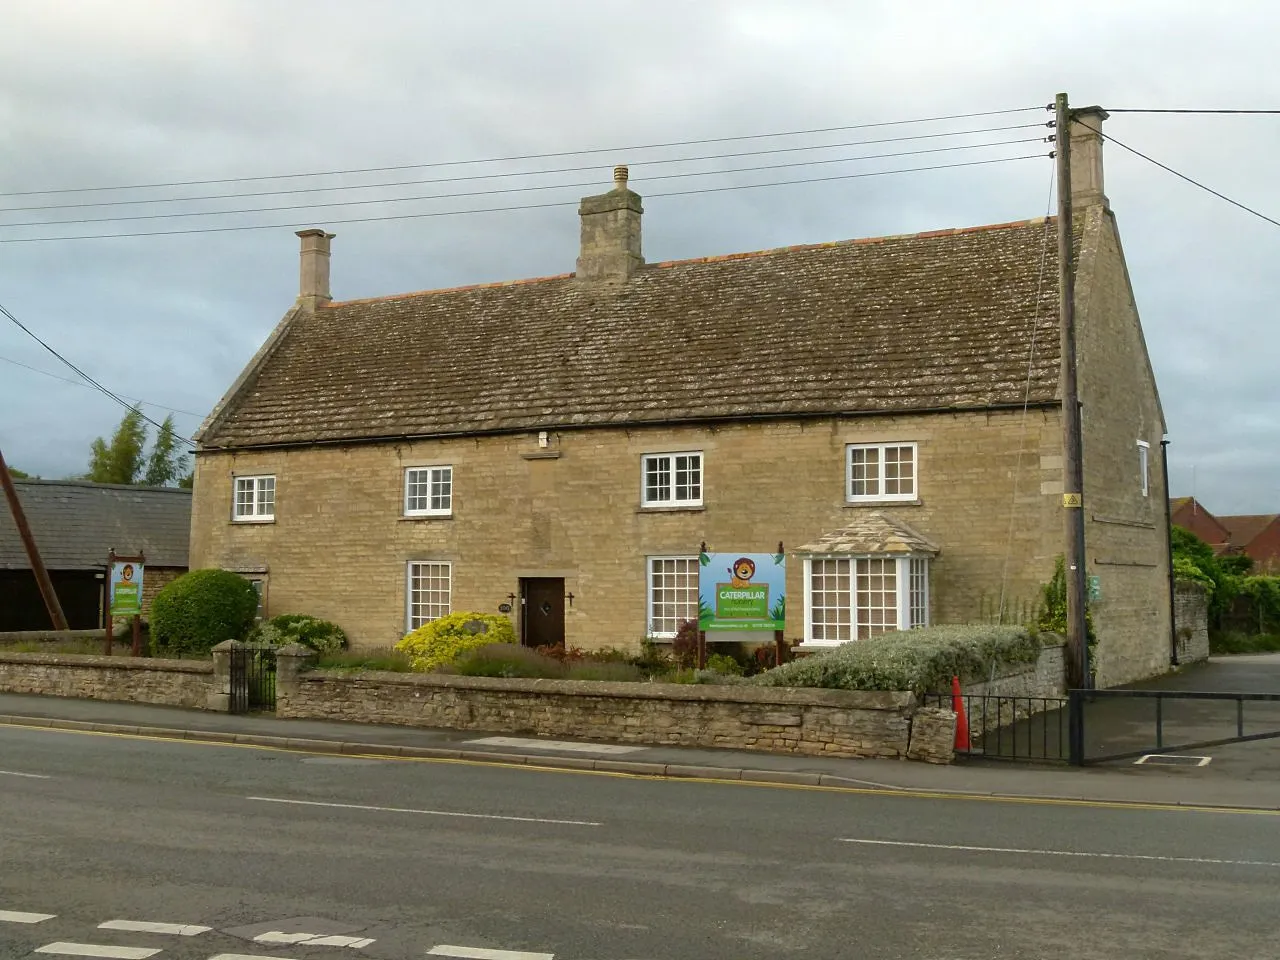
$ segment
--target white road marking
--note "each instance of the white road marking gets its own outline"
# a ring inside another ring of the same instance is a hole
[[[498,950],[447,945],[438,945],[428,951],[428,955],[461,958],[465,960],[554,960],[554,954]]]
[[[276,955],[269,956],[265,955],[256,955],[234,954],[223,953],[211,957],[210,960],[291,960],[291,958],[287,958]]]
[[[98,928],[102,929],[175,935],[182,936],[194,936],[208,931],[212,928],[206,926],[123,920],[113,920],[100,924]]]
[[[306,946],[343,946],[360,949],[373,943],[375,939],[347,936],[331,935],[329,936],[318,936],[313,939],[304,942]]]
[[[327,808],[361,810],[380,812],[405,813],[447,817],[517,822],[598,827],[604,825],[599,822],[498,815],[424,809],[403,808],[369,805],[351,804],[253,796],[244,798],[251,801],[266,802]]]
[[[1212,760],[1212,756],[1187,755],[1146,754],[1134,761],[1135,765],[1144,765],[1150,763],[1154,765],[1160,765],[1163,760],[1173,759],[1176,763],[1167,765],[1176,765],[1202,767],[1207,766]],[[1178,763],[1184,760],[1193,760],[1197,762],[1190,764]]]
[[[313,946],[342,946],[360,949],[374,943],[375,939],[341,935],[325,935],[307,932],[293,932],[269,931],[253,937],[254,942],[291,944]]]
[[[465,741],[472,744],[567,752],[610,754],[625,754],[649,748],[644,746],[629,746],[583,742],[561,741],[550,741],[525,738],[495,736]]]
[[[112,946],[70,942],[57,942],[37,948],[34,953],[99,958],[113,958],[113,960],[146,960],[162,951],[157,948],[147,948]]]
[[[287,933],[278,931],[270,931],[253,937],[255,942],[270,943],[296,944],[304,941],[308,941],[320,935],[304,932]]]
[[[49,915],[38,913],[34,913],[0,910],[0,922],[4,922],[30,924],[38,923],[55,918],[56,915]]]
[[[29,773],[4,770],[0,770],[0,775],[5,775],[23,778],[38,779],[42,779],[46,780],[53,779],[52,776]]]
[[[1162,862],[1264,867],[1269,868],[1280,868],[1280,862],[1168,856],[1019,848],[1009,848],[963,845],[952,845],[917,842],[846,838],[839,838],[840,842],[864,845],[987,853],[1040,856],[1052,856]]]

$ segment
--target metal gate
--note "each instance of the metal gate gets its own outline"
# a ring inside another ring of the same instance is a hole
[[[998,696],[964,693],[961,698],[969,730],[968,746],[957,746],[957,756],[995,760],[1040,763],[1062,763],[1071,761],[1071,743],[1070,700],[1062,697]],[[951,708],[954,702],[952,693],[925,694],[922,704]]]
[[[255,711],[274,711],[276,703],[276,647],[269,645],[236,644],[230,652],[230,712],[235,713],[245,713]]]

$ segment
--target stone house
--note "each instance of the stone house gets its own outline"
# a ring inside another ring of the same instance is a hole
[[[70,629],[91,629],[102,626],[104,575],[110,550],[122,555],[142,553],[146,559],[143,581],[143,618],[148,615],[152,598],[163,586],[187,571],[192,495],[187,489],[91,483],[87,481],[22,479],[13,482]],[[0,631],[47,630],[52,626],[27,556],[7,506],[0,499]]]
[[[1055,227],[1052,219],[819,244],[675,262],[646,263],[641,252],[642,202],[618,167],[613,190],[581,202],[581,242],[576,271],[558,276],[342,302],[329,294],[330,233],[301,230],[301,294],[199,430],[192,529],[192,564],[233,569],[264,583],[267,613],[304,612],[336,620],[359,645],[383,646],[444,611],[511,609],[523,641],[596,647],[672,637],[681,621],[696,616],[698,550],[786,553],[787,638],[816,648],[899,627],[1017,617],[1034,602],[1064,543]],[[1080,124],[1074,126],[1079,379],[1083,409],[1089,574],[1098,579],[1099,682],[1114,683],[1159,672],[1169,663],[1170,633],[1163,472],[1150,460],[1166,429],[1113,215],[1102,189],[1102,140]]]

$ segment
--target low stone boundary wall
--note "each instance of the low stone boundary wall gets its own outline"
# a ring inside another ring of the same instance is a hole
[[[103,700],[136,702],[205,709],[208,705],[214,668],[213,662],[102,656],[11,653],[0,651],[0,691]]]
[[[105,628],[101,628],[58,631],[54,629],[25,631],[0,631],[0,651],[4,650],[4,645],[39,643],[54,643],[67,640],[86,641],[103,641],[105,634]]]
[[[631,744],[732,748],[819,756],[904,758],[912,755],[942,763],[951,760],[951,731],[935,717],[923,725],[916,742],[912,743],[912,719],[919,705],[911,693],[784,689],[728,686],[469,677],[378,672],[305,671],[306,656],[290,656],[285,647],[277,655],[277,716],[601,740]]]
[[[1174,623],[1179,665],[1206,660],[1210,654],[1208,630],[1208,596],[1204,585],[1191,581],[1179,581],[1175,584],[1174,607]]]

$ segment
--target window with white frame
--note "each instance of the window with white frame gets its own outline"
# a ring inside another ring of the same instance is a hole
[[[642,502],[645,507],[684,506],[700,506],[703,502],[702,479],[702,452],[681,452],[645,455],[642,459]]]
[[[450,516],[452,509],[452,466],[411,467],[405,470],[404,501],[404,516]]]
[[[805,643],[822,646],[829,646],[897,630],[927,626],[929,621],[928,558],[922,557],[867,556],[811,558],[805,561]]]
[[[649,557],[647,585],[647,612],[648,636],[658,638],[674,638],[682,622],[698,619],[699,583],[699,559],[695,556],[675,557]]]
[[[1148,497],[1150,489],[1149,474],[1149,457],[1150,447],[1148,442],[1139,440],[1137,444],[1139,464],[1141,496]]]
[[[411,631],[430,621],[451,613],[451,563],[441,561],[410,561],[407,566],[407,630]]]
[[[918,494],[916,461],[917,455],[917,444],[900,442],[880,444],[849,444],[846,449],[846,499],[850,502],[868,502],[914,500]]]
[[[275,506],[276,478],[272,475],[236,477],[234,483],[234,499],[233,520],[244,522],[261,522],[274,520]]]

